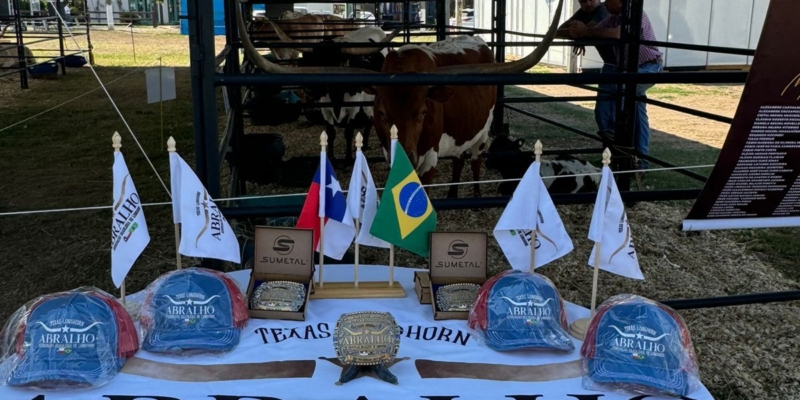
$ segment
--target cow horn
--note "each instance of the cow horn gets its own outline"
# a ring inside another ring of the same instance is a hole
[[[554,38],[558,28],[563,6],[564,0],[559,1],[553,20],[547,33],[541,42],[531,54],[522,59],[513,62],[505,63],[490,63],[466,65],[450,66],[438,68],[431,73],[440,74],[471,73],[521,73],[528,70],[537,64],[544,56],[548,50]]]
[[[301,43],[289,37],[277,24],[272,21],[269,21],[275,31],[277,35],[283,43],[299,44]],[[307,52],[313,52],[313,48],[295,48],[293,49],[304,53]]]
[[[235,4],[238,30],[239,28],[243,48],[254,64],[267,73],[298,73],[321,74],[328,73],[351,74],[376,74],[377,72],[366,69],[343,67],[301,67],[289,68],[272,63],[260,55],[250,40],[244,21],[241,10],[241,5],[239,0],[235,0]]]
[[[387,46],[377,46],[373,47],[347,48],[342,48],[341,51],[344,54],[354,55],[359,56],[363,56],[370,55],[376,53],[380,51]],[[384,38],[380,43],[383,44],[389,43],[398,35],[402,28],[398,28]]]

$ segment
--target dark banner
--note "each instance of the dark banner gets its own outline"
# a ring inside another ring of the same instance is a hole
[[[683,224],[683,230],[731,229],[800,226],[800,183],[797,179],[800,174],[800,54],[795,45],[796,38],[800,37],[800,25],[797,20],[798,0],[771,0],[762,32],[737,111],[720,155],[707,183]]]

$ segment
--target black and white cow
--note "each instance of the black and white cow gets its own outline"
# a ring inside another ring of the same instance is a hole
[[[357,85],[316,85],[303,88],[306,102],[338,103],[330,107],[319,107],[325,122],[328,138],[329,156],[333,161],[335,157],[332,148],[336,135],[336,127],[344,128],[346,144],[345,162],[351,162],[353,153],[352,144],[355,130],[362,129],[363,149],[368,149],[368,140],[373,124],[373,106],[341,105],[346,102],[373,102],[374,96],[366,93]],[[329,48],[298,48],[303,54],[298,63],[298,67],[350,67],[381,71],[387,50],[379,47]],[[343,36],[323,40],[323,42],[342,43],[389,43],[399,33],[398,29],[388,36],[380,27],[366,26],[349,32]],[[277,26],[273,25],[276,33],[284,43],[296,43]]]
[[[596,167],[587,161],[568,156],[560,156],[553,160],[541,159],[541,165],[540,172],[549,193],[554,194],[560,194],[596,192],[601,178],[599,174],[602,170]],[[522,154],[522,147],[525,143],[524,139],[514,139],[507,136],[497,136],[492,142],[486,154],[497,153],[511,153],[513,154],[491,157],[487,157],[486,168],[498,171],[504,179],[521,179],[535,158],[534,154]],[[498,187],[498,192],[504,196],[511,196],[516,188],[519,182],[502,182]],[[580,175],[557,178],[550,178],[562,175]]]

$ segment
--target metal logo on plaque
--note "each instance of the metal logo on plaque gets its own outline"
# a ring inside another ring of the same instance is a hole
[[[251,299],[251,308],[263,310],[297,312],[302,306],[305,300],[306,294],[306,289],[304,285],[300,283],[287,281],[271,281],[262,283],[254,292]]]

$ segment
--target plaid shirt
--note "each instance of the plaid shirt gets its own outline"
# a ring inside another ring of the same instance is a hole
[[[662,53],[656,47],[648,45],[640,45],[639,52],[639,65],[650,62],[662,57]],[[651,24],[647,14],[643,12],[642,17],[642,22],[641,26],[642,30],[640,37],[642,40],[657,41]],[[595,25],[595,28],[615,28],[621,25],[622,19],[621,15],[609,14],[607,17]],[[618,57],[618,46],[614,46],[614,52]],[[625,57],[625,63],[627,63],[627,51]]]

